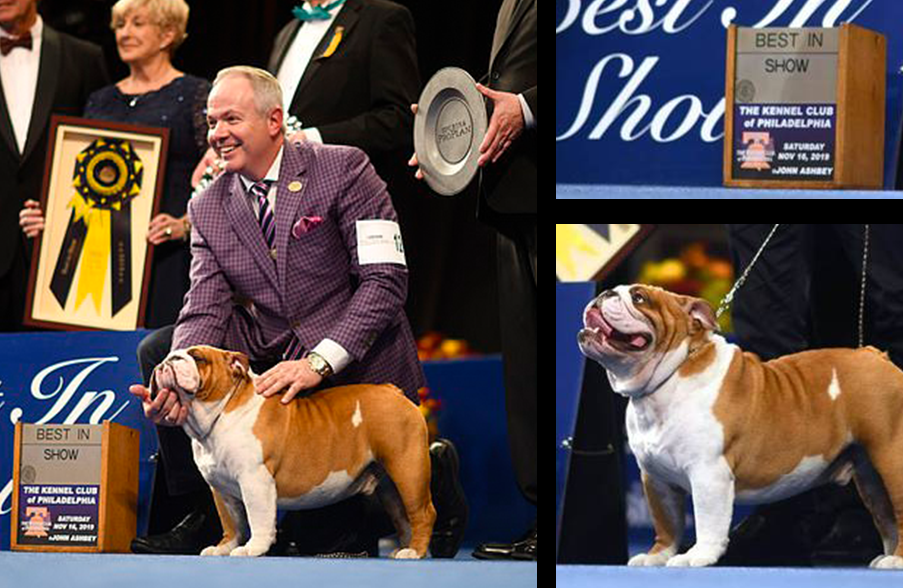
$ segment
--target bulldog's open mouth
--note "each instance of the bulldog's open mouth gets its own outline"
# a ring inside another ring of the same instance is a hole
[[[652,339],[651,334],[642,332],[630,333],[619,331],[607,322],[598,308],[592,308],[587,311],[585,328],[581,333],[581,340],[591,336],[595,340],[597,345],[607,344],[616,350],[624,352],[636,352],[646,350],[651,343]]]

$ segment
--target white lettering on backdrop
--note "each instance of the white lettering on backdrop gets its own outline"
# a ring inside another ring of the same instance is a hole
[[[97,403],[93,411],[85,422],[89,424],[99,424],[105,419],[114,420],[131,401],[126,399],[113,411],[116,394],[111,390],[94,391],[90,390],[83,390],[74,404],[73,400],[86,378],[97,368],[106,363],[119,361],[119,357],[84,358],[65,361],[50,365],[36,374],[30,385],[30,393],[34,399],[50,403],[43,415],[30,421],[37,424],[47,423],[59,415],[58,423],[65,424],[72,424],[89,409],[92,404]],[[8,514],[11,507],[10,499],[13,481],[9,478],[0,492],[0,515]],[[85,364],[68,382],[55,372],[66,366]],[[9,414],[10,423],[16,424],[23,414],[22,408],[14,407]],[[65,416],[59,414],[66,410]],[[0,403],[1,409],[4,403]]]
[[[707,111],[700,96],[692,94],[682,94],[668,100],[656,111],[652,96],[640,92],[641,85],[660,61],[661,55],[644,56],[637,66],[633,57],[624,53],[611,53],[598,60],[586,79],[580,104],[568,129],[556,137],[557,141],[569,139],[586,128],[596,103],[596,95],[600,82],[607,84],[620,83],[621,90],[586,136],[587,140],[597,140],[604,136],[611,126],[621,119],[620,138],[624,141],[633,141],[648,133],[653,140],[663,143],[675,141],[693,130],[698,124],[700,138],[706,142],[719,141],[724,133],[714,133],[724,114],[724,101],[723,97]],[[585,5],[581,0],[569,0],[563,19],[556,27],[556,34],[564,33],[577,23],[584,34],[594,36],[609,34],[644,35],[660,29],[664,34],[678,34],[687,30],[713,6],[715,0],[593,0]],[[789,27],[817,26],[832,27],[839,22],[853,22],[874,0],[773,0],[771,8],[753,27],[758,28],[770,26],[778,19],[792,14]],[[733,6],[721,9],[720,22],[725,29],[736,19],[738,12]],[[827,4],[831,4],[820,23],[810,22],[815,11]],[[602,75],[610,72],[611,76],[604,79]],[[666,126],[675,130],[665,133]]]

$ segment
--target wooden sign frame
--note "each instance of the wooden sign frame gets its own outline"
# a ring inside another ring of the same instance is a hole
[[[733,177],[733,153],[737,25],[732,25],[728,28],[725,99],[725,126],[723,160],[724,186],[750,188],[830,189],[849,188],[879,189],[883,186],[886,74],[886,39],[882,34],[848,23],[840,27],[839,36],[834,155],[834,172],[832,181],[807,180],[738,179]]]
[[[129,553],[131,540],[136,536],[139,462],[139,431],[105,419],[102,425],[101,464],[97,546],[59,545],[26,545],[18,543],[19,509],[19,490],[21,463],[22,423],[18,422],[15,427],[11,527],[11,550],[19,551],[68,552],[110,552]]]

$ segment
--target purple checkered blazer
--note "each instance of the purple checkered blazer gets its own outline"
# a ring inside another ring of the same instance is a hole
[[[398,220],[385,185],[361,150],[351,147],[304,143],[300,145],[285,144],[278,183],[275,208],[277,261],[273,261],[238,174],[225,173],[189,203],[188,212],[192,224],[190,286],[173,335],[172,350],[202,343],[242,351],[256,361],[279,362],[294,334],[307,351],[326,337],[338,342],[354,358],[346,368],[328,379],[328,384],[393,382],[417,403],[416,391],[425,382],[411,330],[403,309],[407,291],[407,268],[396,263],[358,265],[355,221],[377,219]],[[291,229],[304,217],[323,219],[305,232]],[[301,189],[293,192],[287,189],[292,182],[300,182]]]

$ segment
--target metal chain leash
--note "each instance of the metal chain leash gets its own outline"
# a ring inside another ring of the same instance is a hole
[[[862,347],[864,343],[864,309],[867,278],[867,263],[868,259],[870,224],[864,224],[864,238],[858,316],[858,346]],[[763,251],[780,225],[775,224],[745,270],[725,297],[721,301],[716,312],[716,318],[720,316],[730,305],[737,290],[741,287]]]

